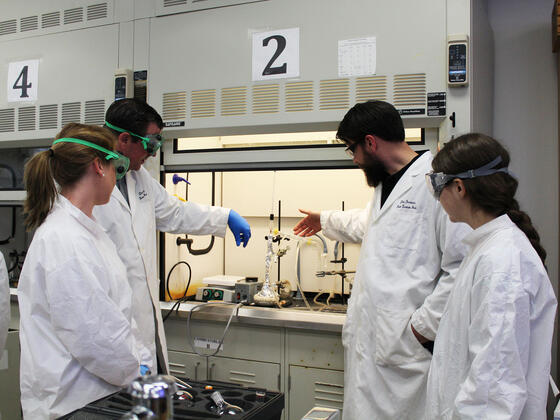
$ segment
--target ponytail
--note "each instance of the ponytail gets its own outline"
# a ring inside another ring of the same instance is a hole
[[[80,180],[94,159],[100,159],[103,164],[109,165],[105,159],[106,153],[81,144],[61,142],[54,145],[46,151],[41,152],[32,157],[26,165],[24,171],[24,184],[27,191],[27,197],[24,203],[25,224],[28,231],[38,227],[45,221],[54,204],[58,194],[57,185],[63,188],[73,185]],[[64,126],[56,138],[63,138],[67,137],[79,139],[94,143],[108,150],[114,150],[116,138],[108,129],[96,126],[76,123],[70,123]]]
[[[527,213],[520,210],[518,204],[516,208],[512,208],[506,212],[508,216],[527,237],[544,264],[547,255],[546,251],[542,246],[540,242],[540,237],[537,231],[533,225],[531,220]],[[514,200],[516,204],[518,202]]]
[[[41,152],[32,157],[25,166],[24,175],[24,183],[27,194],[24,204],[25,225],[28,231],[36,228],[43,223],[51,209],[57,196],[57,191],[52,174],[50,161],[53,157],[51,148],[49,150]]]

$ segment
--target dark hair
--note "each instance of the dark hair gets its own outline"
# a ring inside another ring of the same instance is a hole
[[[497,217],[506,214],[525,234],[544,263],[547,253],[540,243],[540,238],[529,217],[525,212],[521,211],[518,202],[514,197],[518,186],[518,181],[508,173],[500,172],[489,175],[463,180],[467,194],[473,206]],[[432,166],[435,172],[442,172],[448,174],[456,174],[481,167],[489,163],[500,155],[501,161],[494,168],[508,167],[510,161],[510,157],[508,152],[498,141],[486,135],[478,133],[468,133],[448,142],[432,161]]]
[[[33,156],[27,163],[24,170],[24,182],[27,193],[24,205],[25,224],[28,230],[38,227],[43,223],[51,209],[58,193],[55,182],[61,187],[72,185],[82,177],[90,164],[95,158],[99,158],[104,165],[111,164],[105,159],[106,155],[102,152],[81,144],[61,142],[44,151]],[[56,139],[68,137],[84,140],[98,145],[109,150],[114,150],[115,142],[115,137],[112,132],[103,127],[73,123],[69,123],[62,128]]]
[[[105,113],[105,120],[111,124],[122,129],[131,131],[132,133],[143,136],[145,135],[148,125],[153,122],[161,129],[163,125],[162,119],[158,112],[144,101],[134,98],[128,98],[114,101]],[[118,131],[114,134],[120,134]]]
[[[399,113],[392,105],[386,102],[377,100],[373,100],[362,103],[359,103],[355,105],[348,111],[339,125],[336,137],[346,143],[350,142],[354,143],[363,141],[366,135],[376,135],[386,141],[399,142],[404,141],[405,137],[405,133],[403,123]]]

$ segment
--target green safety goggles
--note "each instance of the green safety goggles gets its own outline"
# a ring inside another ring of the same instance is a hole
[[[106,121],[105,120],[105,125],[111,129],[123,133],[127,133],[131,135],[140,139],[144,149],[151,155],[155,155],[155,154],[160,148],[162,144],[163,139],[160,134],[149,134],[145,136],[141,136],[130,131],[118,127]]]
[[[80,144],[97,150],[102,152],[106,154],[106,160],[110,161],[115,168],[116,172],[116,179],[118,180],[125,176],[125,175],[128,170],[130,162],[127,157],[115,151],[109,150],[94,143],[80,139],[72,138],[61,138],[54,141],[53,145],[64,142]]]

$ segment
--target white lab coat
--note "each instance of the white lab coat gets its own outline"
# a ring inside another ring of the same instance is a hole
[[[36,232],[28,251],[19,280],[18,293],[20,320],[21,363],[20,368],[21,401],[25,419],[52,419],[64,415],[93,401],[115,392],[139,376],[140,360],[132,330],[131,312],[132,294],[126,279],[126,269],[117,256],[115,247],[101,227],[60,195],[50,214]]]
[[[545,268],[526,236],[505,214],[478,228],[465,238],[465,243],[470,246],[470,252],[461,265],[438,331],[428,382],[427,419],[513,419],[534,420],[545,419],[551,355],[551,347],[557,301]]]
[[[169,194],[145,169],[141,168],[137,171],[129,171],[126,176],[127,189],[130,202],[129,206],[119,189],[115,186],[109,204],[94,207],[94,215],[115,244],[121,259],[126,264],[128,280],[133,292],[133,316],[137,323],[141,334],[139,338],[140,343],[151,350],[152,360],[142,362],[154,370],[156,366],[155,325],[154,319],[157,319],[158,333],[165,364],[164,369],[168,371],[168,355],[159,301],[158,259],[156,243],[156,231],[205,235],[225,236],[230,209],[201,205],[189,202],[184,203]]]
[[[7,337],[10,320],[10,294],[8,272],[3,254],[0,251],[0,359],[2,358],[3,352]]]
[[[425,407],[425,388],[431,355],[417,340],[411,330],[411,322],[419,333],[429,339],[434,340],[441,314],[453,282],[453,276],[465,252],[460,240],[470,229],[466,224],[452,224],[439,204],[426,189],[425,174],[431,170],[432,155],[426,151],[405,172],[381,208],[381,187],[375,189],[372,202],[365,211],[321,211],[321,226],[326,237],[344,241],[359,241],[363,236],[360,256],[342,336],[345,354],[344,420],[391,420],[422,419]]]

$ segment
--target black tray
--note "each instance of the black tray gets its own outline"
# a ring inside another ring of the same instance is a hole
[[[194,401],[184,400],[174,400],[174,420],[220,419],[229,420],[280,420],[284,405],[284,397],[282,393],[267,391],[261,388],[249,388],[234,384],[213,381],[201,382],[193,381],[187,378],[179,378],[192,385],[193,389],[188,391],[194,396]],[[79,420],[118,419],[133,408],[132,397],[124,390],[92,403],[62,418],[66,420]],[[227,415],[219,416],[212,411],[214,404],[210,397],[213,391],[219,391],[227,402],[242,407],[245,411],[238,415]],[[205,389],[206,385],[212,385],[212,390]]]

